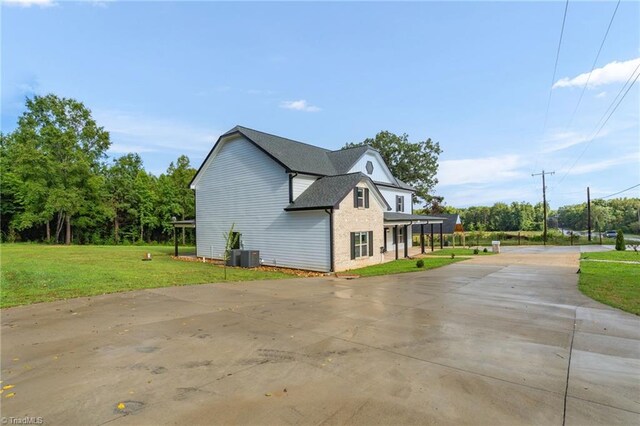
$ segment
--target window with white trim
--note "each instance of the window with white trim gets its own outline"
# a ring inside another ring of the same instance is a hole
[[[396,196],[396,211],[399,212],[404,212],[404,197],[402,196]]]
[[[358,258],[367,257],[373,256],[373,231],[368,231],[366,232],[351,232],[351,260]]]

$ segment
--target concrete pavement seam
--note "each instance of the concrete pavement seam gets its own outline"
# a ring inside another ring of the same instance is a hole
[[[569,351],[569,356],[567,368],[566,382],[564,395],[563,412],[563,420],[562,425],[564,426],[566,419],[567,399],[569,383],[570,376],[571,360],[572,356],[575,333],[577,320],[577,311],[578,307],[576,307],[574,311],[574,323]]]

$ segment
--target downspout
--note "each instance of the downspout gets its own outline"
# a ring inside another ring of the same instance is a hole
[[[329,216],[329,234],[330,242],[329,240],[330,246],[330,272],[335,272],[334,253],[334,237],[333,214],[333,208],[329,209],[325,209],[325,211]]]
[[[297,171],[296,173],[289,173],[289,203],[293,203],[293,179],[298,175]]]

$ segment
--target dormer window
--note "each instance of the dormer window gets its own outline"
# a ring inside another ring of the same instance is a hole
[[[356,187],[354,190],[354,208],[369,208],[369,189],[367,188]]]
[[[396,196],[396,211],[399,212],[403,212],[404,210],[404,197],[402,196]]]

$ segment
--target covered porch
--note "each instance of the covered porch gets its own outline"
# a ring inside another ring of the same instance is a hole
[[[384,212],[384,245],[385,261],[408,257],[412,255],[425,254],[428,245],[431,251],[435,250],[433,236],[437,233],[440,237],[440,248],[443,248],[443,229],[442,224],[447,219],[431,216],[410,214],[394,212]],[[410,235],[413,225],[420,225],[420,244],[416,247],[412,247],[412,238]]]

